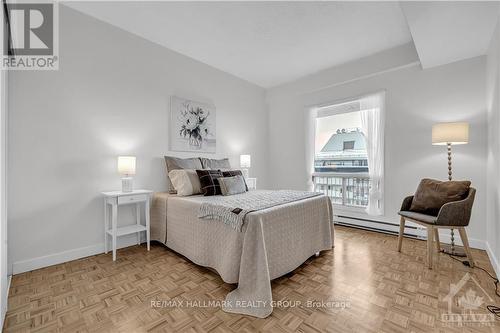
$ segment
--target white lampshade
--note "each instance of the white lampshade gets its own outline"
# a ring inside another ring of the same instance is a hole
[[[469,124],[465,122],[457,122],[453,123],[441,123],[435,124],[432,128],[432,145],[443,145],[450,144],[454,145],[463,144],[467,144],[469,139]]]
[[[136,171],[136,157],[134,156],[119,156],[118,159],[118,172],[123,175],[135,175]]]
[[[243,168],[250,168],[251,166],[251,155],[240,155],[240,167]]]

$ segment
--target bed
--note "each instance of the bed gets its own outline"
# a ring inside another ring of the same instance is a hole
[[[323,195],[317,195],[272,206],[268,208],[249,212],[246,216],[240,229],[231,227],[219,220],[200,218],[200,206],[217,199],[219,205],[224,199],[222,195],[215,199],[199,195],[183,197],[167,193],[155,193],[151,209],[151,239],[160,242],[176,252],[183,255],[196,264],[215,270],[225,283],[237,283],[238,287],[227,295],[223,305],[223,311],[264,318],[272,313],[272,303],[271,280],[293,271],[315,253],[333,248],[333,237],[332,208],[329,198]],[[274,191],[262,191],[256,190],[240,194],[242,199],[251,199],[257,196],[270,196]]]

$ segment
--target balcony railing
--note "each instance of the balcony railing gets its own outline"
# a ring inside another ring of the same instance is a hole
[[[321,192],[330,197],[333,204],[357,207],[366,207],[368,204],[368,195],[370,187],[370,180],[367,173],[344,173],[322,172],[318,172],[313,174],[314,191]]]

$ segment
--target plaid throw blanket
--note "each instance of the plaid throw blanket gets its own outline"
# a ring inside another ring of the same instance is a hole
[[[287,190],[282,190],[278,191],[252,191],[240,194],[229,196],[218,196],[204,197],[204,201],[200,206],[197,217],[212,220],[218,220],[236,230],[241,231],[246,215],[251,212],[265,209],[284,204],[322,195],[322,193],[314,192],[297,191]]]

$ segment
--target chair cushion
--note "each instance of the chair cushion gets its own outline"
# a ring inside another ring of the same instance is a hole
[[[411,204],[410,211],[430,215],[437,216],[441,207],[446,203],[465,199],[469,190],[471,182],[469,181],[442,181],[431,179],[422,179],[418,187]]]
[[[420,213],[408,211],[400,211],[398,214],[404,217],[430,224],[435,224],[437,218],[436,216],[428,215]]]

